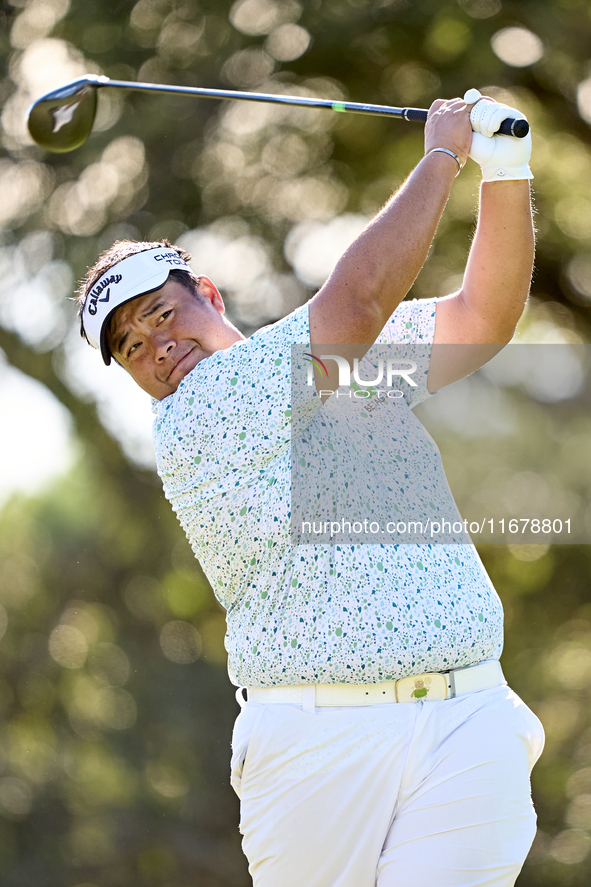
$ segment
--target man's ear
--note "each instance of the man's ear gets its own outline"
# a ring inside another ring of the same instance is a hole
[[[198,277],[197,289],[198,293],[209,302],[221,314],[225,314],[225,308],[221,294],[211,279],[203,275]]]

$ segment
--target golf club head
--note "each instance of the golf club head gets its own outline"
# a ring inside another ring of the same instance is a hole
[[[34,103],[29,111],[28,124],[29,131],[35,142],[48,151],[57,152],[68,152],[80,146],[89,137],[95,117],[97,105],[97,87],[108,82],[108,78],[87,75],[43,96]]]

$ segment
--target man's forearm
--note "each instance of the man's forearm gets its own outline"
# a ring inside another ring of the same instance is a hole
[[[467,106],[460,98],[447,101],[438,100],[431,106],[425,128],[425,155],[406,182],[347,250],[322,288],[310,302],[310,327],[311,343],[338,344],[356,343],[367,344],[373,343],[398,305],[405,297],[421,269],[427,255],[458,170],[458,162],[463,163],[468,155],[472,135]]]
[[[382,326],[407,294],[424,263],[448,198],[457,169],[456,161],[447,154],[437,152],[424,157],[400,189],[345,253],[328,281],[328,286],[340,287],[358,293],[359,308],[367,307],[379,316]]]
[[[477,228],[466,269],[461,294],[465,310],[487,329],[487,342],[508,342],[522,313],[528,295],[532,272],[534,251],[534,232],[531,208],[530,187],[528,180],[483,183],[481,187],[480,207]]]

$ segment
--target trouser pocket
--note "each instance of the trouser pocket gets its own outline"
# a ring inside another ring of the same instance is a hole
[[[241,799],[241,791],[242,775],[247,755],[252,752],[254,741],[254,735],[265,709],[265,705],[253,702],[247,702],[242,708],[235,722],[231,741],[232,754],[230,768],[230,782],[237,795]]]

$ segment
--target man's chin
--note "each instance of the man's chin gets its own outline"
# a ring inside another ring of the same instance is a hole
[[[193,349],[184,356],[174,368],[166,380],[161,381],[157,389],[153,388],[151,384],[147,386],[139,385],[149,394],[157,400],[162,400],[174,393],[185,376],[192,372],[199,362],[209,355],[200,355],[197,349]]]

